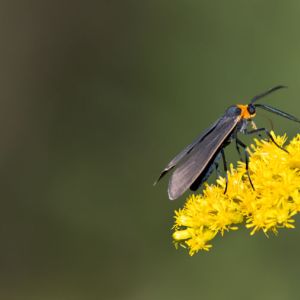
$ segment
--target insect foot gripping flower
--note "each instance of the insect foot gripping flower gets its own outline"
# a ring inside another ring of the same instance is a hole
[[[179,245],[189,249],[189,254],[193,255],[200,250],[208,250],[212,247],[211,240],[219,234],[223,236],[226,231],[237,230],[239,224],[244,223],[252,235],[261,230],[267,235],[270,231],[277,234],[279,228],[294,228],[294,221],[293,216],[300,211],[300,133],[285,147],[288,153],[279,148],[271,141],[255,140],[255,145],[251,145],[249,151],[250,157],[249,171],[255,190],[253,190],[248,179],[244,163],[239,161],[236,169],[231,165],[228,174],[228,189],[225,195],[224,193],[226,183],[225,178],[220,177],[215,184],[205,186],[202,194],[193,194],[189,196],[183,208],[175,212],[175,220],[173,237],[175,246]],[[277,136],[272,132],[272,136],[278,145],[283,146],[286,140],[286,136]]]

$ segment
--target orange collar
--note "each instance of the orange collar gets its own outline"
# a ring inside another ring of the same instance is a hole
[[[256,115],[255,113],[251,115],[248,110],[248,105],[246,105],[238,104],[237,107],[241,109],[241,118],[246,119],[250,119]]]

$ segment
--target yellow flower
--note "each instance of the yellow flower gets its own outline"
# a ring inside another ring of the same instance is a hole
[[[300,211],[300,133],[285,147],[288,153],[277,147],[272,141],[258,140],[248,149],[250,156],[249,171],[255,190],[251,187],[243,161],[238,163],[237,169],[231,165],[228,174],[228,187],[226,195],[224,191],[226,183],[225,178],[220,177],[216,184],[206,185],[202,194],[193,194],[189,196],[183,208],[175,212],[175,220],[173,237],[175,244],[189,248],[189,254],[193,255],[200,250],[208,250],[212,247],[211,240],[219,233],[223,236],[226,231],[238,229],[238,224],[244,223],[247,228],[251,229],[250,234],[252,235],[261,230],[267,235],[269,231],[277,234],[279,228],[294,228],[294,221],[293,216]],[[282,147],[286,141],[286,136],[277,136],[272,132],[273,139]]]

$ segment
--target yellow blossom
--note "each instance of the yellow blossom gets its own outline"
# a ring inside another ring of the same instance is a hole
[[[202,194],[190,194],[183,208],[175,212],[175,220],[173,238],[175,243],[189,249],[189,254],[193,255],[200,250],[208,250],[212,247],[211,240],[219,233],[223,236],[226,231],[238,229],[238,225],[244,223],[252,235],[261,230],[267,235],[269,231],[277,234],[279,228],[295,228],[293,216],[300,211],[300,133],[285,147],[288,153],[276,146],[272,141],[258,140],[248,149],[250,156],[249,171],[255,190],[251,187],[243,161],[238,163],[237,169],[231,165],[228,174],[228,188],[225,195],[224,191],[226,183],[225,178],[220,177],[216,184],[206,185]],[[277,136],[272,132],[272,136],[278,145],[283,146],[286,141],[286,136]]]

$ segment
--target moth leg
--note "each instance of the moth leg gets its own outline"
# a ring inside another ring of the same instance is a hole
[[[252,119],[251,122],[250,122],[252,126],[253,130],[257,130],[258,129],[254,121]],[[258,133],[258,135],[262,140],[262,136],[261,133]],[[247,129],[246,132],[247,134]]]
[[[241,141],[237,138],[236,137],[236,142],[242,147],[245,155],[245,159],[246,169],[247,175],[252,188],[253,188],[254,191],[255,189],[251,179],[249,171],[249,154],[247,150],[247,146]]]
[[[235,143],[236,149],[239,155],[241,161],[244,162],[243,158],[241,154],[240,147],[237,141],[237,137],[235,137]]]
[[[226,184],[224,192],[224,194],[226,194],[228,186],[228,177],[227,170],[228,172],[227,163],[226,161],[224,149],[222,147],[221,152],[222,156],[223,164],[225,175]]]
[[[243,158],[241,154],[240,148],[238,143],[237,130],[234,134],[235,143],[236,149],[239,155],[241,161],[243,162]]]
[[[276,142],[269,131],[265,128],[259,128],[252,130],[243,132],[248,135],[253,134],[264,131],[266,134],[275,145],[280,149],[286,152],[286,153],[290,153],[288,151],[276,143]]]
[[[237,138],[238,132],[236,129],[233,135],[233,139],[235,140],[235,146],[239,156],[240,161],[244,162],[242,161],[244,161],[242,156],[241,153],[239,145],[237,141]]]
[[[220,175],[219,167],[219,163],[218,162],[214,162],[214,164],[216,172],[216,177],[217,179]]]

